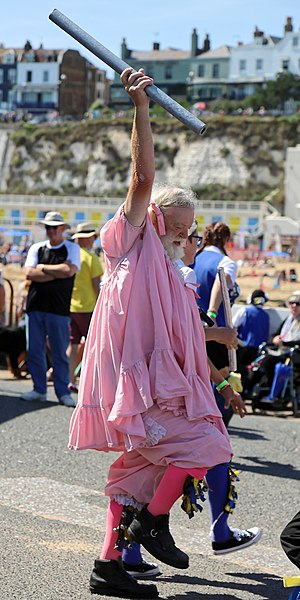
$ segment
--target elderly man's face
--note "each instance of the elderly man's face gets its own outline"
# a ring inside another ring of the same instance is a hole
[[[194,219],[194,210],[190,207],[174,207],[176,206],[164,209],[164,215],[166,231],[166,235],[161,237],[162,243],[171,260],[175,261],[184,256],[184,249],[188,235],[188,229],[192,226]]]
[[[293,318],[298,319],[300,316],[300,296],[298,299],[293,302],[289,302],[289,306],[291,314],[292,314]]]

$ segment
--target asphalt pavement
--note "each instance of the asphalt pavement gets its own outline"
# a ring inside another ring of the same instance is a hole
[[[49,386],[48,401],[43,403],[27,403],[20,400],[20,393],[31,389],[30,380],[16,381],[5,371],[0,371],[0,509],[1,531],[0,558],[0,600],[86,600],[96,597],[90,595],[88,584],[90,573],[103,539],[107,501],[103,491],[109,465],[116,456],[93,451],[71,452],[67,447],[69,421],[73,409],[58,405],[51,385]],[[281,549],[279,535],[284,526],[299,509],[300,499],[299,473],[300,461],[300,420],[286,413],[275,415],[252,415],[250,410],[248,416],[242,420],[234,415],[230,427],[230,431],[234,453],[234,464],[241,472],[238,485],[239,497],[238,505],[230,519],[230,526],[243,528],[258,526],[263,529],[263,537],[258,544],[245,550],[221,556],[212,555],[209,535],[210,521],[208,500],[205,504],[203,513],[190,520],[180,508],[180,501],[172,510],[171,529],[178,546],[190,555],[190,568],[180,572],[161,564],[162,575],[156,579],[161,598],[171,600],[234,600],[279,600],[288,598],[290,591],[282,586],[282,576],[298,574],[297,569],[287,559]]]

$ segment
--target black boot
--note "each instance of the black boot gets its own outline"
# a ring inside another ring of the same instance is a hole
[[[94,567],[90,579],[90,590],[92,594],[96,594],[124,598],[140,598],[144,599],[157,598],[159,594],[155,584],[148,585],[140,584],[123,569],[122,563],[115,560],[99,560],[95,560]]]
[[[169,514],[154,516],[150,514],[145,505],[140,513],[134,518],[128,529],[128,536],[130,540],[135,541],[143,545],[150,554],[162,562],[179,569],[186,569],[189,565],[189,556],[177,548],[169,530]]]

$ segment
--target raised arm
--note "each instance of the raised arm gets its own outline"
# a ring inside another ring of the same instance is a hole
[[[151,195],[155,172],[154,157],[154,151],[149,112],[149,99],[144,89],[153,83],[152,79],[144,74],[143,68],[136,72],[129,68],[121,73],[121,79],[124,86],[131,98],[135,106],[135,110],[134,117],[131,142],[132,146],[132,174],[131,181],[125,204],[125,214],[129,222],[135,226],[141,226],[145,218]]]

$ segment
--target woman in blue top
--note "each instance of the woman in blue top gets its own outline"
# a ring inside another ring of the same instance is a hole
[[[215,321],[217,325],[222,327],[226,325],[219,278],[218,273],[218,267],[223,266],[229,291],[233,300],[237,297],[235,290],[235,281],[237,270],[237,265],[227,254],[226,248],[231,236],[230,228],[224,223],[218,222],[210,224],[206,227],[203,233],[203,240],[199,250],[196,255],[195,262],[193,267],[197,277],[197,281],[200,285],[199,292],[200,297],[197,301],[198,305]],[[207,347],[208,355],[217,368],[221,369],[228,365],[228,354],[225,347],[215,342],[208,342]]]

